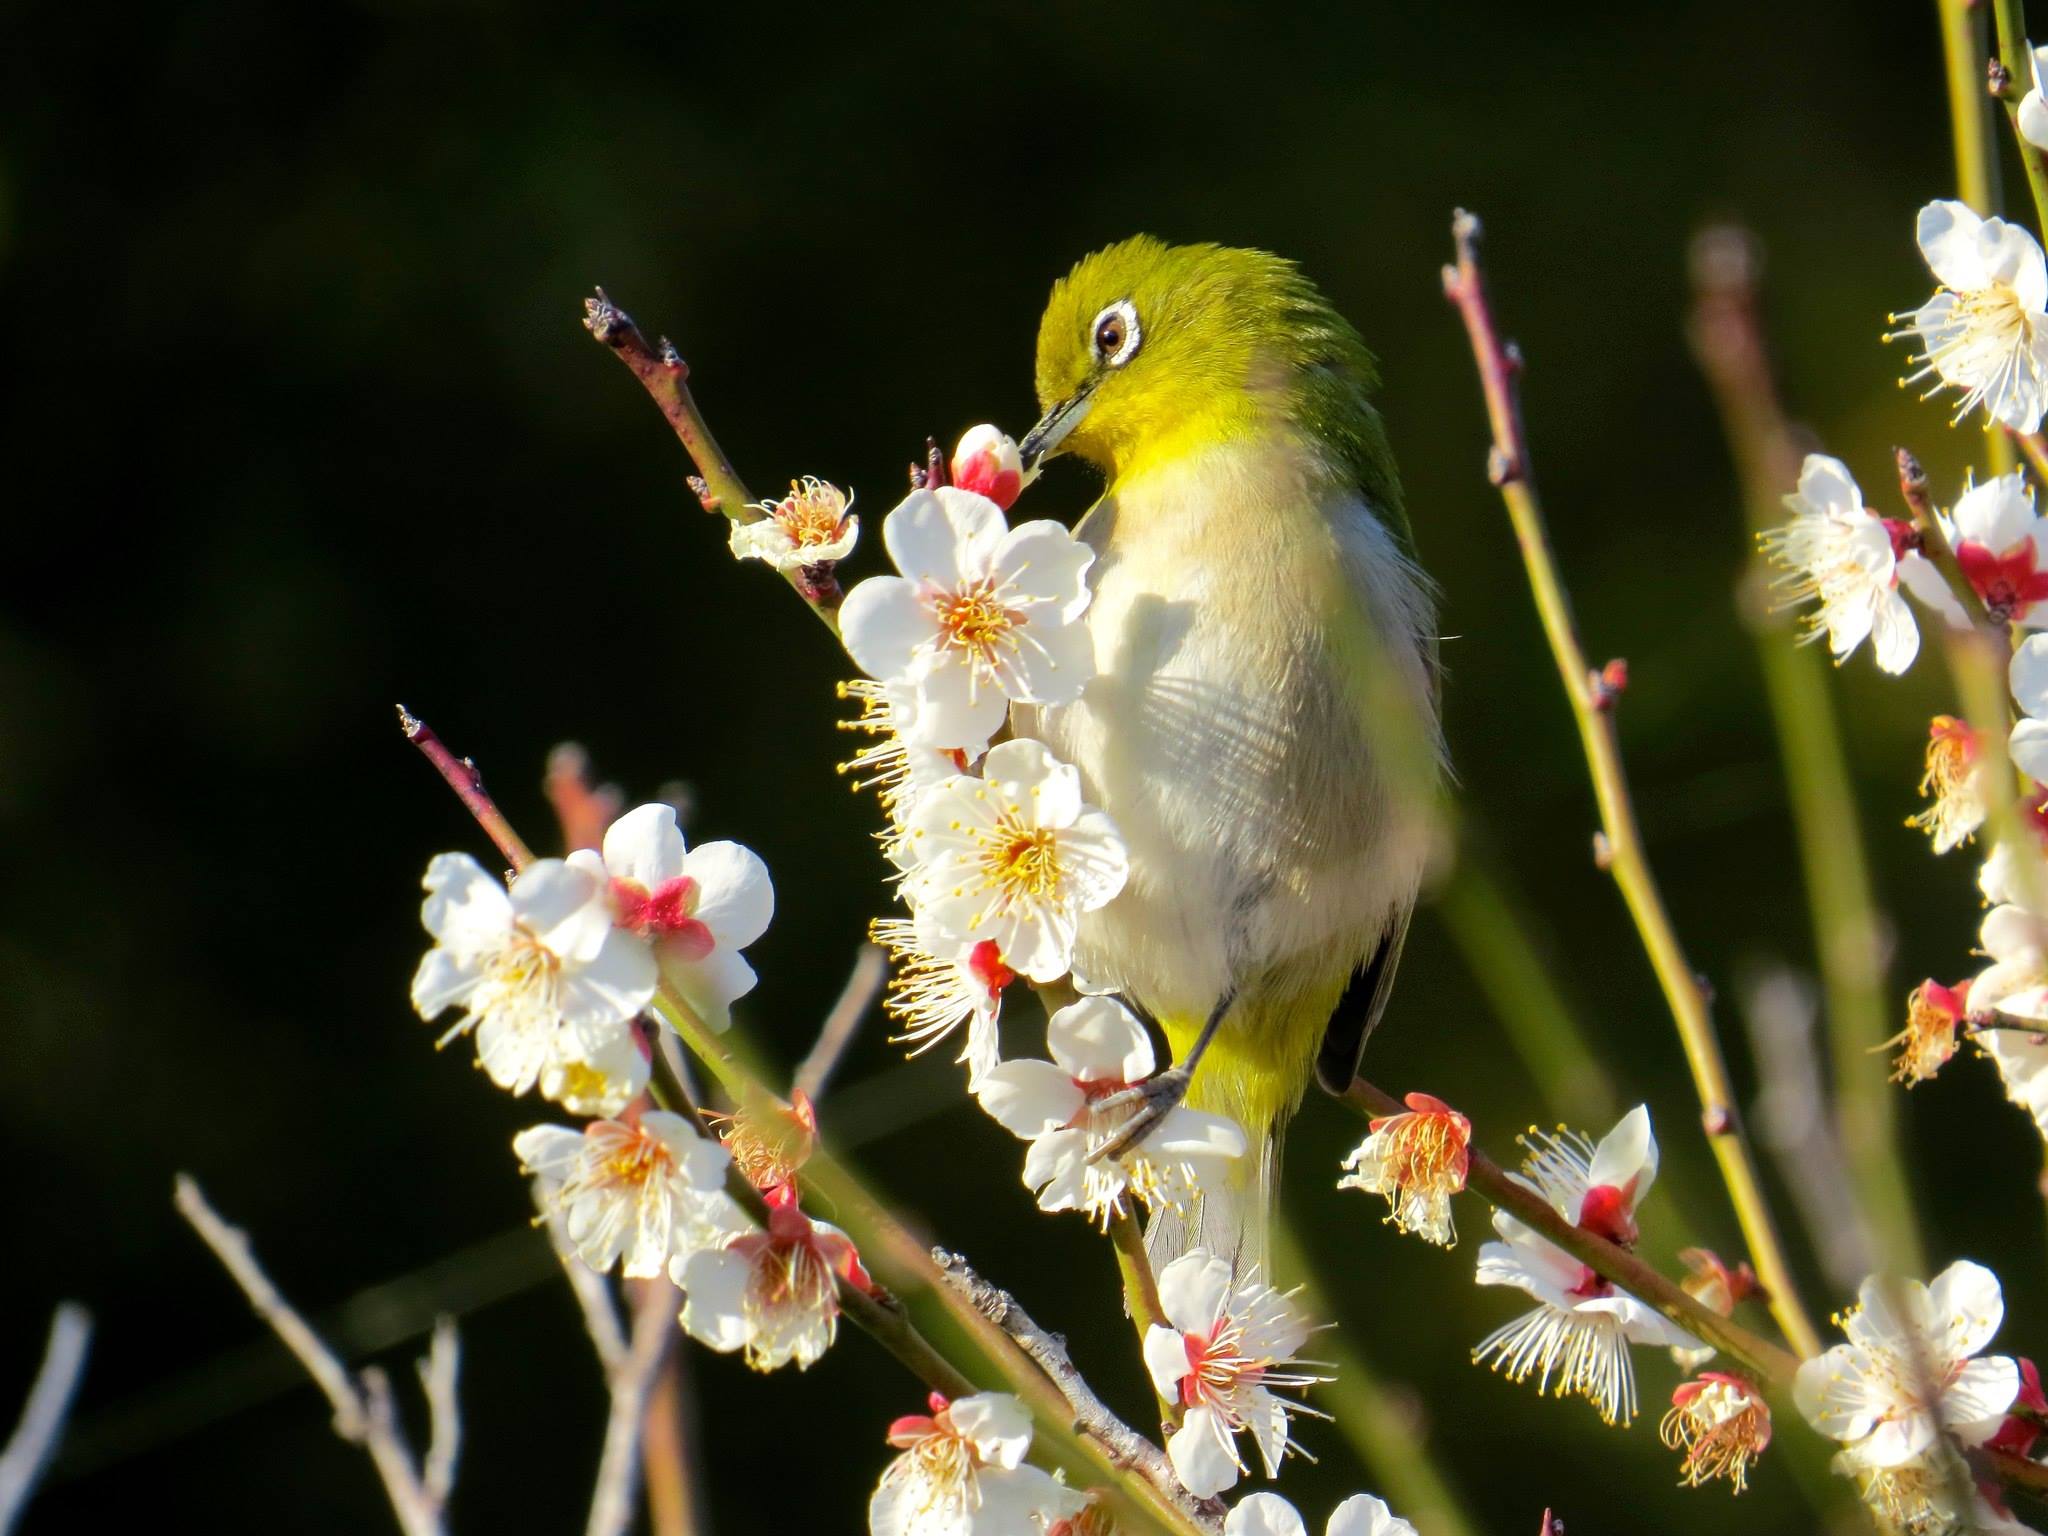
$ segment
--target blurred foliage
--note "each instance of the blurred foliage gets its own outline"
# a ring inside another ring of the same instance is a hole
[[[506,1144],[537,1106],[506,1101],[408,1013],[417,874],[432,851],[481,841],[391,724],[401,698],[484,764],[516,822],[544,842],[543,754],[572,737],[636,794],[687,780],[698,834],[748,841],[779,877],[749,1023],[788,1060],[803,1051],[881,894],[868,807],[833,776],[836,651],[764,571],[738,568],[682,488],[683,458],[644,397],[577,326],[592,283],[680,342],[724,442],[757,489],[818,472],[887,508],[925,434],[1030,422],[1029,351],[1046,286],[1083,250],[1135,230],[1263,245],[1299,258],[1376,345],[1422,554],[1444,587],[1449,724],[1464,797],[1615,1081],[1651,1103],[1670,1150],[1648,1242],[1667,1260],[1679,1226],[1732,1245],[1670,1028],[1618,901],[1588,860],[1591,798],[1503,519],[1481,473],[1484,427],[1465,343],[1436,289],[1454,203],[1483,211],[1500,311],[1525,348],[1535,454],[1588,647],[1633,663],[1621,725],[1653,854],[1696,964],[1720,983],[1733,1053],[1734,977],[1807,952],[1806,920],[1756,674],[1732,601],[1747,552],[1733,475],[1682,339],[1685,241],[1707,219],[1746,219],[1770,251],[1770,309],[1790,404],[1887,505],[1888,448],[1908,441],[1950,490],[1976,441],[1896,389],[1882,316],[1925,295],[1910,217],[1951,183],[1932,5],[1230,6],[1198,0],[816,8],[376,0],[376,4],[10,7],[0,68],[0,330],[11,381],[0,429],[10,527],[0,619],[0,987],[9,1041],[0,1123],[18,1191],[0,1384],[26,1381],[51,1302],[80,1296],[103,1321],[72,1448],[27,1529],[112,1529],[147,1492],[155,1525],[348,1533],[386,1528],[373,1479],[169,1209],[172,1170],[192,1169],[315,1316],[396,1277],[427,1273],[340,1319],[369,1348],[440,1303],[468,1309],[460,1530],[576,1528],[598,1446],[601,1386],[566,1296],[515,1235],[528,1211]],[[1358,1124],[1311,1101],[1291,1143],[1288,1197],[1356,1349],[1392,1378],[1485,1531],[1527,1532],[1546,1502],[1584,1533],[1724,1529],[1724,1492],[1679,1493],[1654,1425],[1672,1370],[1643,1358],[1644,1420],[1625,1435],[1473,1369],[1466,1350],[1517,1303],[1468,1285],[1482,1212],[1449,1258],[1380,1227],[1375,1206],[1329,1187]],[[883,1184],[1029,1303],[1134,1414],[1144,1407],[1102,1244],[1079,1222],[1032,1215],[1010,1142],[933,1062],[905,1072],[873,1029],[825,1106]],[[853,1337],[802,1381],[695,1354],[718,1529],[857,1529],[888,1421],[922,1394]],[[2006,1277],[2013,1348],[2048,1328],[2034,1133],[1967,1062],[1912,1098],[1907,1117],[1932,1253],[1985,1258]],[[1963,969],[1977,909],[1968,861],[1931,862],[1907,815],[1924,717],[1953,704],[1934,665],[1891,684],[1858,658],[1838,679],[1902,995],[1913,978]],[[1424,914],[1368,1070],[1455,1099],[1497,1151],[1544,1109],[1440,923]],[[1370,1479],[1328,1429],[1287,1489],[1313,1516]],[[1782,1456],[1736,1509],[1749,1530],[1812,1528]],[[1091,487],[1064,467],[1035,492],[1033,511],[1078,512]]]

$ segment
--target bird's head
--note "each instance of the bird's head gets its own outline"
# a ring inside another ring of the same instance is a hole
[[[1140,235],[1091,254],[1055,285],[1039,328],[1035,387],[1044,416],[1021,445],[1027,472],[1058,453],[1075,453],[1117,478],[1154,459],[1281,425],[1345,437],[1353,431],[1344,417],[1372,418],[1366,398],[1376,379],[1373,361],[1357,335],[1291,262],[1264,252],[1209,244],[1172,245]]]

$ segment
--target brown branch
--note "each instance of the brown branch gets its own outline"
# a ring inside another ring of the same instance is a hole
[[[999,1327],[1044,1371],[1071,1407],[1076,1427],[1102,1444],[1117,1467],[1137,1473],[1195,1521],[1211,1529],[1219,1528],[1224,1511],[1219,1500],[1198,1500],[1181,1485],[1162,1449],[1124,1423],[1102,1402],[1073,1363],[1063,1339],[1040,1327],[1008,1293],[979,1276],[962,1255],[935,1247],[931,1256],[945,1286],[968,1300],[977,1311]]]
[[[416,1364],[429,1415],[429,1442],[422,1473],[425,1490],[436,1505],[444,1508],[453,1490],[461,1444],[461,1428],[458,1403],[460,1356],[459,1338],[453,1319],[445,1315],[436,1318],[427,1355]]]
[[[72,1401],[85,1368],[93,1327],[91,1314],[76,1302],[63,1302],[53,1312],[43,1357],[17,1426],[0,1457],[0,1536],[13,1530],[61,1438]]]
[[[624,1536],[633,1523],[641,1480],[642,1431],[649,1394],[679,1331],[675,1321],[675,1289],[665,1277],[644,1283],[635,1302],[630,1345],[606,1370],[610,1406],[586,1536]]]
[[[689,367],[666,336],[652,346],[636,324],[600,287],[585,303],[584,327],[622,360],[652,398],[698,469],[690,485],[706,511],[720,513],[735,522],[751,522],[763,515],[712,434],[688,386]],[[837,633],[837,608],[842,595],[837,581],[816,581],[800,567],[783,573],[790,585],[827,627]]]
[[[257,1262],[245,1233],[227,1224],[211,1207],[196,1182],[182,1173],[176,1179],[174,1203],[243,1292],[259,1318],[272,1329],[324,1393],[334,1412],[334,1431],[345,1441],[363,1447],[372,1459],[402,1530],[409,1536],[444,1536],[443,1507],[421,1476],[398,1423],[387,1378],[373,1366],[355,1377],[281,1294]]]
[[[533,861],[534,854],[509,823],[484,787],[481,774],[471,759],[455,757],[430,727],[413,715],[402,704],[396,707],[401,731],[431,763],[514,869],[522,868]]]
[[[828,1013],[814,1045],[794,1074],[792,1088],[814,1099],[820,1097],[861,1022],[870,1009],[887,976],[886,954],[879,946],[863,943],[859,948],[850,973],[840,995]]]

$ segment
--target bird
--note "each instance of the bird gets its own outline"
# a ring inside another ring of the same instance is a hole
[[[1087,798],[1114,818],[1129,849],[1130,877],[1118,897],[1080,921],[1073,968],[1165,1034],[1173,1064],[1119,1095],[1134,1111],[1104,1155],[1136,1145],[1176,1103],[1228,1115],[1247,1131],[1248,1149],[1227,1185],[1206,1190],[1193,1208],[1155,1210],[1146,1238],[1156,1263],[1202,1246],[1248,1271],[1264,1265],[1284,1130],[1314,1074],[1330,1092],[1347,1090],[1385,1005],[1433,844],[1432,808],[1447,770],[1438,707],[1436,588],[1417,562],[1395,462],[1375,404],[1378,366],[1359,335],[1292,261],[1258,250],[1138,236],[1088,254],[1054,285],[1037,334],[1035,385],[1042,416],[1018,447],[1028,477],[1061,454],[1087,461],[1106,482],[1074,533],[1095,552],[1086,617],[1097,673],[1073,704],[1013,707],[1011,728],[1078,768]]]

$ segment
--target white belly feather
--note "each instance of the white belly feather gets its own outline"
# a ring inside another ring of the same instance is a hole
[[[1425,582],[1362,502],[1335,489],[1290,447],[1271,444],[1221,447],[1122,484],[1087,516],[1078,533],[1097,550],[1088,617],[1099,674],[1074,706],[1017,712],[1016,727],[1079,768],[1090,799],[1112,814],[1129,845],[1132,875],[1122,895],[1083,922],[1076,959],[1081,976],[1129,995],[1162,1016],[1201,1018],[1228,985],[1249,991],[1272,966],[1312,951],[1327,956],[1331,971],[1366,961],[1388,923],[1413,900],[1429,841],[1417,796],[1390,794],[1372,749],[1357,637],[1374,634],[1418,704],[1434,748],[1436,719],[1429,670],[1435,615]]]

